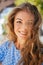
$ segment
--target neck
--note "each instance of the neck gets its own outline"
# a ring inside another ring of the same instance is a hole
[[[24,46],[25,45],[18,42],[15,42],[15,45],[18,50],[21,50]]]

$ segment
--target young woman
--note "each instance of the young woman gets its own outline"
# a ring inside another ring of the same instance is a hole
[[[29,3],[24,3],[14,8],[12,12],[10,14],[8,18],[8,34],[9,40],[3,43],[0,47],[0,63],[3,65],[42,65],[43,59],[41,59],[41,55],[43,57],[40,51],[41,43],[40,43],[38,35],[39,27],[41,23],[41,17],[39,12],[36,7],[36,6],[33,5]]]

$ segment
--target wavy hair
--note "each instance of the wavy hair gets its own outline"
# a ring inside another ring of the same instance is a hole
[[[18,65],[40,65],[40,61],[39,63],[40,57],[40,43],[38,34],[39,28],[40,25],[42,20],[41,17],[41,16],[36,6],[31,4],[27,2],[26,3],[22,3],[22,4],[14,8],[12,12],[9,14],[8,19],[8,30],[9,32],[8,33],[9,39],[14,41],[14,44],[16,42],[17,38],[17,37],[14,31],[14,23],[15,15],[20,11],[26,10],[27,12],[30,11],[34,16],[34,23],[33,27],[34,27],[32,31],[31,39],[29,40],[28,41],[24,47],[21,51],[22,58],[21,59],[18,63]]]

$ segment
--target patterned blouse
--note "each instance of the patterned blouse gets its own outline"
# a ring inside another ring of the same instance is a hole
[[[0,63],[2,63],[2,65],[17,65],[18,61],[21,59],[20,50],[17,50],[13,42],[12,40],[12,42],[8,41],[4,42],[1,46],[0,44]],[[41,64],[42,65],[43,65],[43,63]]]
[[[17,50],[13,42],[7,41],[5,42],[1,45],[0,46],[0,63],[2,63],[2,65],[17,65],[17,64],[21,57],[20,54],[20,50]]]

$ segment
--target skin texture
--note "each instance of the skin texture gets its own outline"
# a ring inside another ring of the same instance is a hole
[[[19,11],[16,15],[15,17],[14,24],[14,31],[17,36],[17,46],[18,46],[22,47],[26,42],[27,40],[31,38],[32,30],[33,29],[34,17],[32,13],[30,12],[23,11]]]

